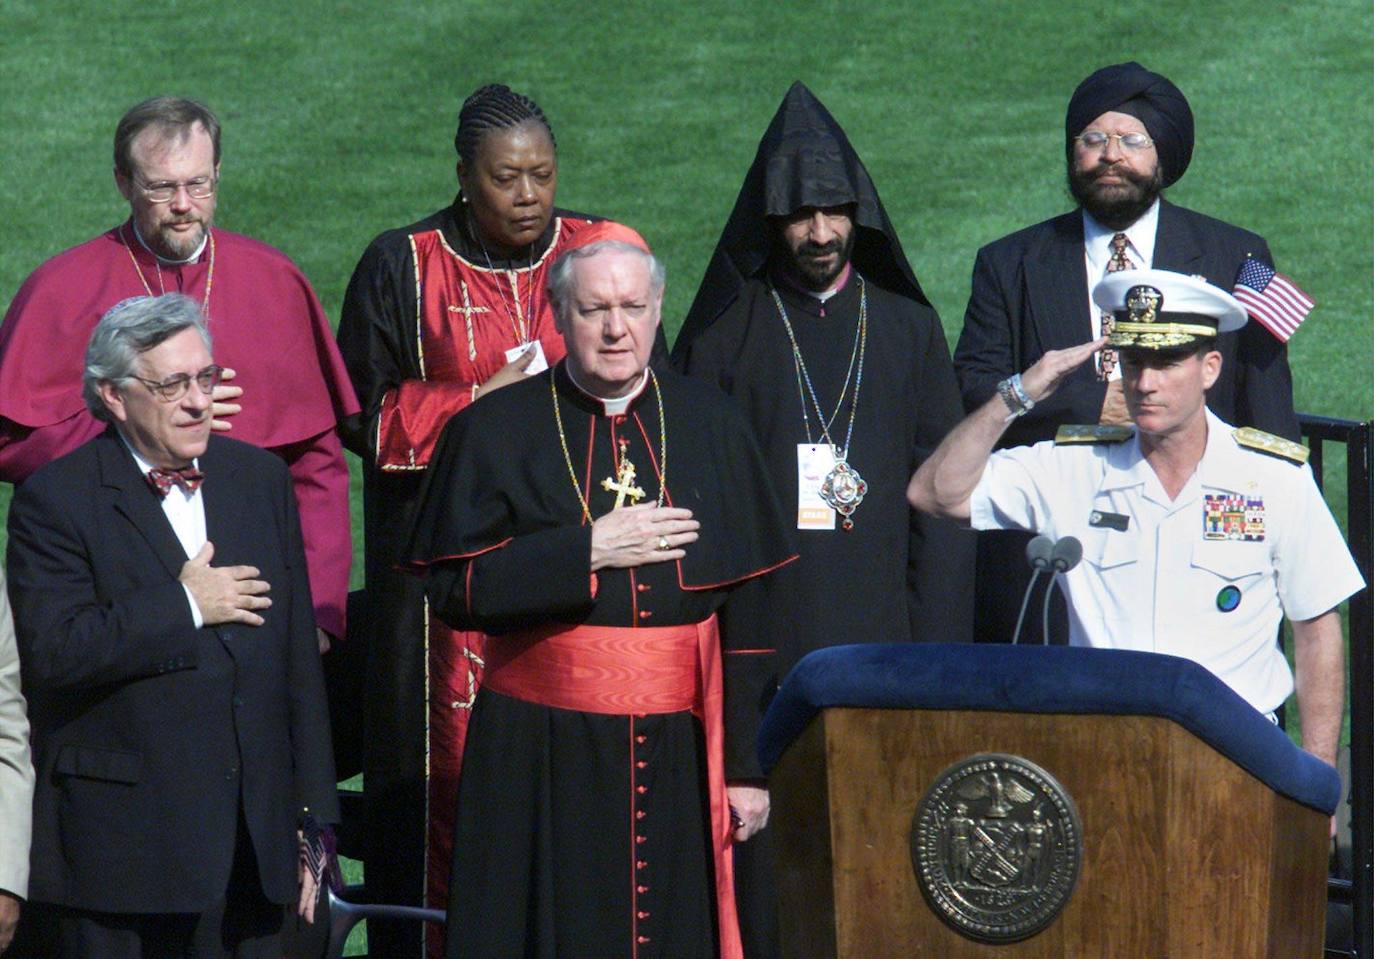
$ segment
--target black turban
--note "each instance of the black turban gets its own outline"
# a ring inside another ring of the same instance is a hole
[[[1128,114],[1140,120],[1155,143],[1163,174],[1163,186],[1167,188],[1181,178],[1190,163],[1194,141],[1194,119],[1186,98],[1170,80],[1132,61],[1099,69],[1080,84],[1069,102],[1065,124],[1068,156],[1072,159],[1074,140],[1091,122],[1104,113],[1112,111]]]
[[[802,82],[793,83],[762,138],[755,157],[674,346],[675,358],[736,299],[747,279],[762,273],[775,246],[775,231],[768,218],[787,216],[802,208],[854,205],[855,242],[851,262],[868,280],[893,293],[929,306],[867,171],[838,122]]]

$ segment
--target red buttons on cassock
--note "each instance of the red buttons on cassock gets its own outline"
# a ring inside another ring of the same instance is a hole
[[[634,817],[638,820],[645,818],[646,814],[643,810],[637,810]]]
[[[651,914],[647,911],[641,910],[636,913],[637,919],[643,920],[649,918]]]
[[[653,616],[652,611],[644,610],[639,611],[639,617],[642,619],[647,619]]]
[[[637,584],[637,590],[642,593],[648,591],[652,588],[649,584],[641,582]]]
[[[636,869],[642,870],[642,869],[646,868],[647,864],[646,860],[636,860]]]
[[[635,736],[635,740],[637,744],[643,744],[647,741],[647,737],[642,734]]]
[[[642,895],[647,893],[650,891],[650,887],[646,885],[637,885],[636,888],[636,892]]]
[[[636,938],[637,944],[646,944],[650,942],[650,938],[646,936],[641,935]]]
[[[647,761],[642,760],[638,760],[635,764],[637,769],[642,769],[646,768],[648,764]]]
[[[642,794],[640,795],[647,793],[648,789],[649,788],[645,785],[642,784],[635,787],[637,793]]]
[[[646,841],[646,837],[641,835],[636,835],[636,843],[641,844]]]

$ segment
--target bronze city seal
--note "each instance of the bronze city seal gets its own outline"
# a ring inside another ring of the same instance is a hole
[[[1010,754],[979,754],[949,767],[938,776],[916,809],[910,839],[912,858],[918,885],[933,910],[954,929],[969,938],[994,944],[1027,938],[1043,929],[1059,914],[1071,895],[1081,867],[1082,833],[1079,816],[1072,799],[1051,774],[1030,761]]]

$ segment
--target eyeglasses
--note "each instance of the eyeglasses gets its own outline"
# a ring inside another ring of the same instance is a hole
[[[190,385],[193,380],[203,394],[210,394],[221,381],[223,370],[219,365],[211,365],[193,375],[184,373],[179,374],[162,381],[155,381],[136,376],[131,377],[144,385],[164,402],[174,402],[180,400],[188,391]]]
[[[1122,150],[1127,153],[1137,153],[1153,146],[1153,140],[1145,133],[1133,132],[1125,134],[1107,134],[1100,131],[1090,130],[1076,137],[1075,140],[1088,150],[1100,150],[1106,148],[1111,140],[1117,140]]]
[[[184,187],[191,198],[198,199],[207,199],[215,194],[217,187],[217,177],[199,177],[188,181],[176,182],[162,182],[147,184],[140,181],[135,181],[143,194],[150,202],[159,204],[169,202],[175,197],[178,190]]]

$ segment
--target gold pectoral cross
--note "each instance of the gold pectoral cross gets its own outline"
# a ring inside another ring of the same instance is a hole
[[[616,481],[609,477],[603,479],[601,483],[603,490],[617,492],[613,510],[622,508],[627,495],[635,504],[645,496],[644,490],[637,486],[633,485],[636,477],[636,470],[633,464],[626,455],[628,443],[622,439],[620,461],[618,467]]]

